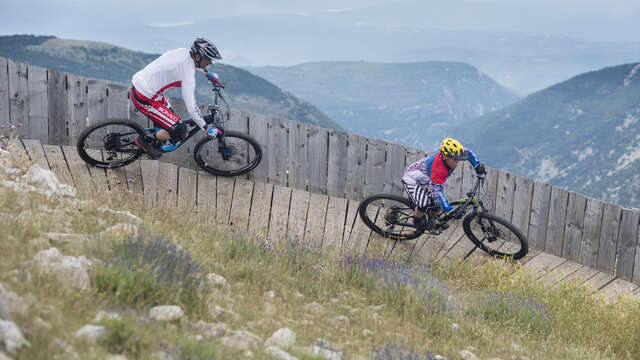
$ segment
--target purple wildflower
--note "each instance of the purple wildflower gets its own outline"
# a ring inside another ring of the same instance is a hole
[[[130,183],[136,182],[135,181],[135,179],[130,177],[128,179],[127,177],[127,182]]]
[[[21,121],[18,125],[18,127],[22,127],[23,125],[23,124]]]
[[[0,129],[4,129],[6,127],[4,125],[0,125]]]

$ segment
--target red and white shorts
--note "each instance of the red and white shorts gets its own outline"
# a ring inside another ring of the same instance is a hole
[[[167,130],[180,121],[180,117],[171,110],[165,97],[163,96],[158,100],[152,100],[147,98],[132,87],[131,94],[131,99],[136,109],[160,126]]]

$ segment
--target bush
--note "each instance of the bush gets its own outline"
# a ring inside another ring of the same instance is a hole
[[[192,259],[190,253],[177,248],[175,244],[161,237],[147,240],[147,235],[141,234],[135,239],[131,238],[98,256],[105,261],[105,265],[94,271],[92,278],[95,287],[99,292],[109,294],[121,301],[141,308],[171,302],[182,304],[187,313],[197,313],[205,311],[203,292],[205,286],[203,282],[204,270],[202,266]]]
[[[546,306],[530,298],[523,298],[500,292],[490,292],[485,296],[471,301],[469,312],[471,315],[480,316],[489,321],[493,321],[506,326],[515,326],[523,328],[534,333],[547,336],[552,330],[552,318]]]
[[[110,353],[131,355],[135,358],[139,358],[144,351],[149,348],[149,342],[143,337],[139,336],[138,331],[126,322],[118,319],[103,319],[100,323],[108,330],[109,334],[101,343],[105,346]]]

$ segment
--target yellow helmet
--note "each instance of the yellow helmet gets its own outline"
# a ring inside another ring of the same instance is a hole
[[[467,154],[464,148],[460,142],[451,138],[447,138],[443,140],[440,146],[440,150],[441,154],[450,158],[457,160],[467,160]]]

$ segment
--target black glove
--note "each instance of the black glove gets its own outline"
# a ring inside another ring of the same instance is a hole
[[[461,219],[465,216],[466,212],[465,208],[459,208],[455,210],[454,210],[451,214],[452,217],[459,220],[460,219]]]
[[[481,163],[475,167],[475,170],[476,174],[481,175],[486,174],[486,170],[484,164]]]

